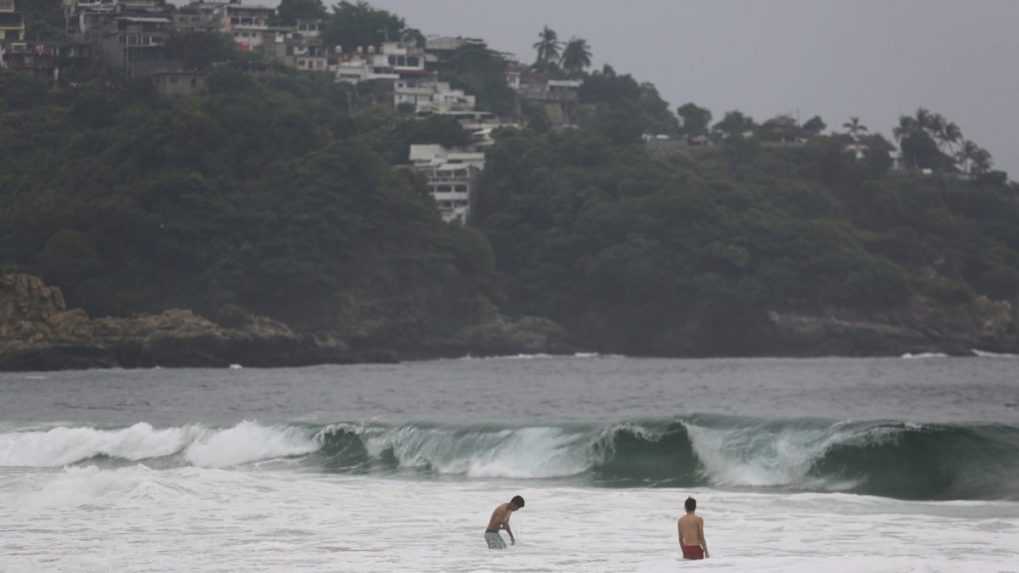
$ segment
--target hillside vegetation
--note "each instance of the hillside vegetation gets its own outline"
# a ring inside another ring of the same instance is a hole
[[[574,38],[560,58],[546,29],[540,38],[535,68],[553,77],[583,78],[575,129],[554,129],[505,85],[506,60],[496,53],[468,47],[440,71],[445,80],[478,92],[482,106],[503,114],[519,108],[529,127],[501,130],[488,156],[470,227],[443,224],[421,180],[402,165],[411,143],[463,144],[470,140],[453,119],[420,119],[371,104],[369,89],[336,85],[331,78],[258,67],[212,37],[219,61],[195,61],[210,70],[209,94],[185,99],[161,99],[145,85],[96,76],[79,84],[55,86],[4,71],[0,77],[0,267],[38,275],[64,291],[68,304],[98,316],[122,316],[185,307],[226,325],[247,312],[271,317],[301,332],[336,336],[355,346],[391,348],[413,355],[456,352],[447,342],[503,320],[537,316],[563,325],[573,346],[609,352],[661,355],[879,353],[974,345],[1015,352],[1019,264],[1019,193],[1004,173],[992,171],[990,154],[962,137],[958,126],[924,109],[904,119],[894,133],[903,158],[897,170],[887,152],[895,146],[854,120],[832,131],[818,117],[801,124],[783,116],[760,123],[734,110],[713,124],[711,112],[691,103],[672,111],[653,86],[606,67],[589,73],[590,47]],[[345,2],[330,17],[327,34],[356,37],[359,24],[383,21],[393,34],[407,31],[401,18]]]

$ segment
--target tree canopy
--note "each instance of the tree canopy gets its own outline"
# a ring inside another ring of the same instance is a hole
[[[365,0],[359,0],[355,2],[343,1],[333,7],[333,12],[326,21],[323,31],[323,38],[328,45],[341,46],[344,52],[354,52],[359,47],[365,48],[379,45],[386,41],[397,41],[406,27],[403,19],[388,11],[374,8]]]
[[[322,1],[323,0],[281,0],[277,10],[277,20],[279,24],[286,25],[292,25],[296,24],[298,20],[311,20],[324,19],[328,13]]]
[[[560,63],[561,67],[568,73],[575,76],[580,74],[590,66],[592,54],[590,46],[586,40],[582,38],[572,38],[567,42],[563,51]]]

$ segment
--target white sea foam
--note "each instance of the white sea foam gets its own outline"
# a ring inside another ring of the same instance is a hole
[[[692,448],[703,466],[705,475],[711,484],[718,486],[767,487],[785,486],[831,490],[848,490],[857,484],[848,481],[826,482],[809,474],[812,467],[834,445],[857,445],[881,443],[896,439],[903,430],[894,426],[876,426],[868,428],[855,428],[849,424],[838,424],[828,427],[779,427],[756,426],[716,428],[685,424]]]
[[[389,450],[403,468],[428,468],[443,474],[457,474],[473,477],[536,478],[561,477],[579,474],[590,468],[591,462],[583,445],[588,438],[582,433],[568,432],[560,428],[538,427],[485,431],[406,427],[396,429],[368,431],[363,435],[368,453],[374,457],[380,457]]]
[[[687,431],[694,451],[703,465],[706,475],[713,484],[731,486],[780,486],[800,483],[805,479],[812,463],[826,448],[826,432],[822,430],[768,431],[756,427],[716,429],[687,424]]]
[[[124,429],[106,430],[84,427],[59,427],[44,431],[25,431],[0,434],[0,467],[59,467],[102,456],[131,461],[139,461],[170,456],[183,452],[184,458],[193,465],[205,467],[226,467],[263,460],[310,453],[320,448],[320,444],[302,428],[263,426],[246,420],[231,428],[220,430],[210,430],[198,425],[161,429],[156,429],[146,423],[139,423]]]
[[[0,553],[0,570],[7,572],[64,571],[327,571],[447,573],[544,571],[657,573],[690,570],[776,572],[961,572],[1014,571],[1019,555],[1014,539],[1019,527],[1019,504],[1003,502],[940,503],[903,501],[835,494],[778,494],[727,492],[708,489],[620,489],[565,487],[545,482],[496,480],[410,480],[365,476],[322,476],[308,473],[185,468],[157,471],[131,467],[114,470],[89,468],[36,472],[27,480],[0,468],[0,524],[6,546],[17,549]],[[697,497],[713,558],[701,563],[683,563],[679,558],[674,526],[687,494]],[[489,552],[480,533],[494,505],[518,492],[528,503],[511,521],[519,543],[506,552]]]
[[[906,359],[936,359],[949,358],[949,354],[928,352],[929,353],[907,353],[902,355],[901,358]]]
[[[180,451],[205,430],[195,426],[157,430],[147,423],[139,423],[130,427],[117,430],[103,430],[87,427],[68,428],[60,427],[44,431],[17,432],[0,434],[0,466],[45,467],[58,467],[102,455],[134,461],[171,455]]]
[[[985,351],[977,349],[973,349],[972,351],[977,357],[984,358],[1009,359],[1019,359],[1019,354],[1000,353]]]
[[[305,430],[293,427],[265,427],[249,421],[245,421],[229,429],[205,434],[189,446],[185,453],[186,459],[194,465],[204,467],[228,467],[268,459],[307,454],[318,450],[321,446]]]

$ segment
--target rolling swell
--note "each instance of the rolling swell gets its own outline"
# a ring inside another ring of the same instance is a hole
[[[969,499],[992,498],[1019,499],[1019,428],[1004,426],[911,426],[896,424],[881,426],[857,438],[834,444],[812,465],[811,473],[817,476],[847,479],[855,483],[854,492],[910,499]]]
[[[1019,427],[1000,425],[919,425],[894,422],[835,422],[823,420],[765,420],[711,416],[693,416],[674,420],[647,421],[600,426],[582,425],[459,427],[420,425],[395,426],[339,423],[325,426],[295,425],[264,426],[250,421],[220,429],[191,426],[156,429],[144,423],[121,429],[57,428],[46,431],[0,433],[0,466],[58,467],[76,464],[101,465],[143,463],[157,469],[185,466],[238,467],[286,458],[312,471],[409,475],[415,477],[447,475],[471,478],[553,479],[610,487],[712,487],[798,491],[842,491],[909,499],[1019,499]]]

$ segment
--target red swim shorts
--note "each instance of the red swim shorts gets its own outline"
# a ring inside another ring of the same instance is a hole
[[[701,546],[694,546],[682,545],[682,551],[684,559],[695,560],[699,560],[704,559],[704,554],[703,550]]]

